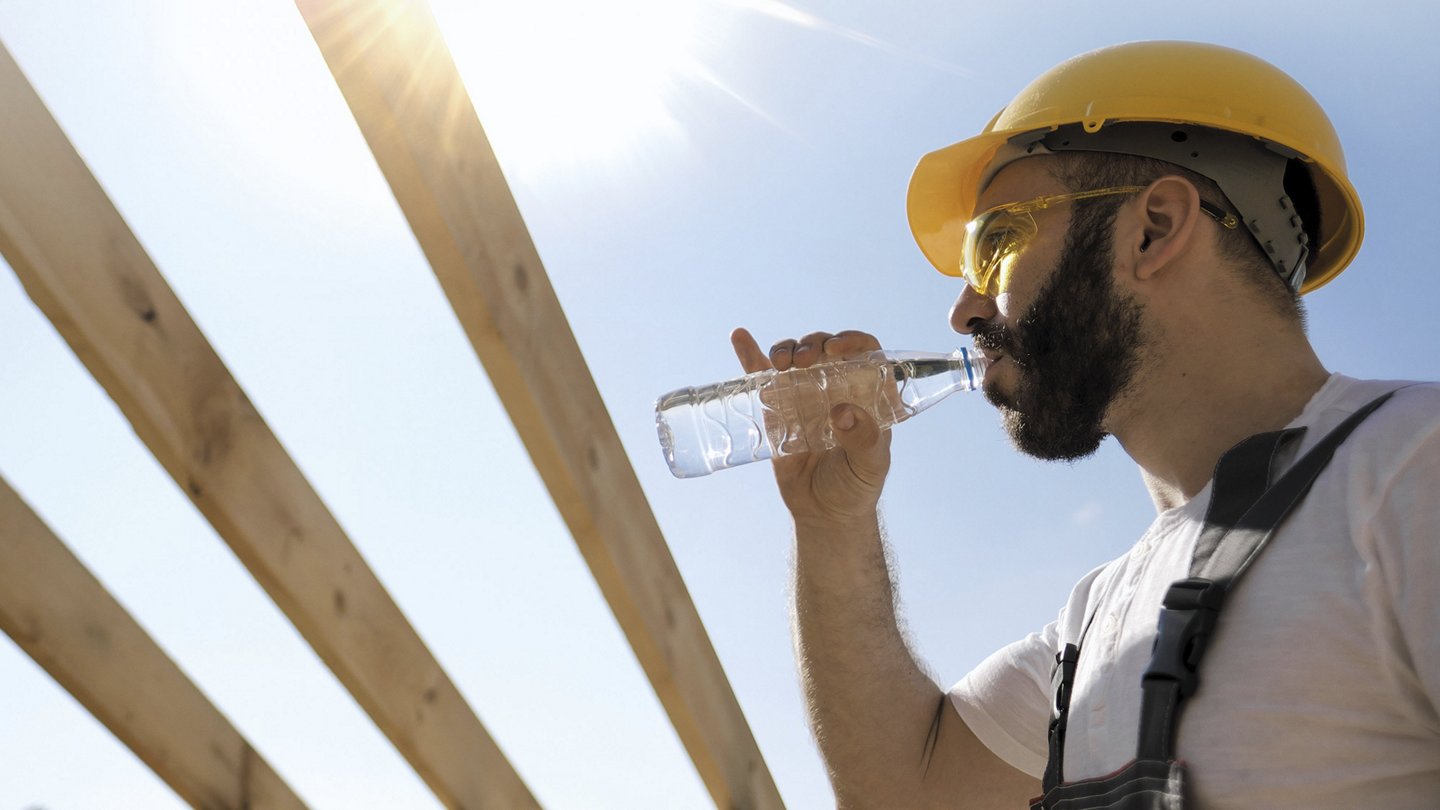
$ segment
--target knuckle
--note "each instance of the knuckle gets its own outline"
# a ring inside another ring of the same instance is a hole
[[[879,342],[873,335],[857,330],[846,330],[838,333],[825,345],[826,352],[836,356],[851,357],[862,355],[880,348]]]
[[[769,358],[772,365],[777,371],[784,371],[791,367],[795,341],[787,339],[778,342],[771,347],[769,354]]]
[[[854,345],[869,346],[878,347],[880,344],[877,338],[870,333],[859,330],[846,330],[837,334],[837,337],[843,337],[850,343]]]

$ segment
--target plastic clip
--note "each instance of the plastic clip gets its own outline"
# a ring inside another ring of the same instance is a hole
[[[1166,680],[1177,682],[1181,696],[1188,697],[1196,691],[1199,681],[1198,668],[1210,637],[1214,632],[1220,609],[1226,595],[1224,586],[1209,580],[1193,578],[1177,581],[1171,585],[1164,598],[1150,664],[1143,676],[1143,681]]]
[[[1066,644],[1061,652],[1056,654],[1056,668],[1052,677],[1055,700],[1055,709],[1058,714],[1062,715],[1068,710],[1073,689],[1077,666],[1079,649],[1075,644]]]

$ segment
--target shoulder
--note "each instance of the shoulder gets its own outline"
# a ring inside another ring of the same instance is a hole
[[[1093,569],[1080,579],[1070,593],[1056,620],[1051,655],[1068,643],[1077,643],[1084,633],[1088,618],[1093,614],[1097,602],[1109,591],[1134,548],[1124,554]]]
[[[1316,443],[1336,425],[1381,395],[1394,392],[1338,447],[1332,461],[1307,500],[1311,511],[1319,510],[1337,518],[1344,514],[1343,522],[1362,557],[1395,556],[1399,566],[1419,547],[1435,547],[1433,540],[1440,528],[1440,501],[1434,497],[1440,490],[1440,384],[1427,382],[1331,379],[1327,399],[1311,411],[1305,445]]]
[[[1317,417],[1323,414],[1345,414],[1352,413],[1376,398],[1389,393],[1393,394],[1383,407],[1390,414],[1404,412],[1416,417],[1440,421],[1440,381],[1357,379],[1339,373],[1333,375],[1315,396],[1312,407],[1306,409]]]
[[[1384,478],[1401,473],[1419,457],[1440,455],[1440,383],[1397,380],[1361,380],[1335,375],[1320,393],[1304,418],[1310,435],[1306,437],[1306,445],[1313,444],[1351,415],[1377,398],[1390,393],[1390,397],[1360,424],[1337,452],[1336,461],[1346,467],[1358,465],[1370,477]]]

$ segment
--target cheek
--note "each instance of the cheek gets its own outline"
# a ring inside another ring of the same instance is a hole
[[[998,312],[998,319],[1005,322],[1009,322],[1013,321],[1013,315],[1018,311],[1015,304],[1015,295],[1013,291],[1008,290],[999,294],[994,300],[994,304]]]
[[[1000,317],[1011,322],[1024,313],[1056,270],[1059,260],[1060,246],[1051,240],[1036,240],[1006,268],[1009,283],[1005,291],[995,298],[995,304],[1000,313]]]
[[[1042,256],[1031,254],[1008,269],[1010,270],[1009,284],[1004,291],[998,294],[994,300],[999,319],[1012,324],[1026,309],[1046,275],[1045,271],[1046,259]]]

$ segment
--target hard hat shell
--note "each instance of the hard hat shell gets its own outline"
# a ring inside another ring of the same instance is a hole
[[[1313,244],[1301,293],[1315,290],[1337,276],[1355,257],[1363,237],[1363,213],[1358,195],[1349,180],[1338,134],[1316,100],[1292,78],[1264,60],[1223,46],[1190,42],[1154,41],[1122,44],[1082,54],[1057,65],[1031,82],[987,124],[979,135],[923,156],[910,181],[907,206],[911,230],[923,253],[942,274],[959,276],[964,225],[973,217],[982,186],[1000,166],[993,165],[1007,143],[1017,135],[1080,123],[1090,133],[1114,122],[1147,121],[1191,124],[1252,136],[1298,154],[1314,181],[1321,216],[1318,247]]]

